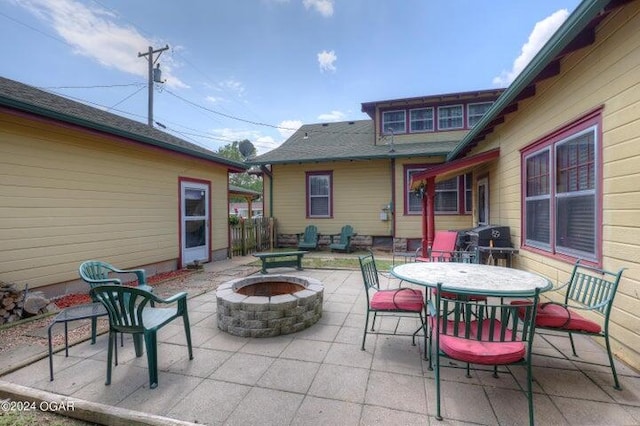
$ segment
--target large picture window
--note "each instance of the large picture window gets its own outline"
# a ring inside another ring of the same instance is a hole
[[[584,258],[597,261],[600,255],[599,238],[601,202],[598,196],[599,126],[599,115],[595,114],[555,134],[547,140],[536,144],[536,148],[523,151],[524,236],[526,245],[556,254],[577,258]]]
[[[318,218],[328,218],[332,216],[332,172],[308,172],[306,176],[306,185],[307,217]]]

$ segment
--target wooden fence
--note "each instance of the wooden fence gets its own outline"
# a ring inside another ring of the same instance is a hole
[[[230,250],[229,257],[248,255],[255,252],[272,250],[275,246],[276,226],[276,222],[274,218],[263,217],[252,219],[243,219],[237,224],[233,225],[229,225],[230,241]]]

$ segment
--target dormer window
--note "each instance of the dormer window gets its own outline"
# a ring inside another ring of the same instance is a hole
[[[434,109],[431,107],[427,108],[411,109],[410,112],[410,132],[426,132],[434,130]]]
[[[484,102],[482,103],[475,103],[467,105],[467,114],[468,128],[472,128],[484,115],[492,106],[493,102]]]
[[[462,129],[464,127],[463,116],[463,105],[453,105],[451,106],[444,106],[438,107],[438,129],[441,130]]]
[[[406,132],[406,114],[405,110],[398,110],[396,111],[387,111],[382,113],[382,133],[385,134],[393,132],[393,133],[397,134]]]

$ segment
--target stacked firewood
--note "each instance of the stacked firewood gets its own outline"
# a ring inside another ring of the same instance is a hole
[[[16,321],[22,318],[23,312],[26,289],[23,291],[17,290],[14,284],[5,283],[0,281],[0,324]]]

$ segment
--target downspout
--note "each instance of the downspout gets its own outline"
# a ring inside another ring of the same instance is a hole
[[[391,225],[392,247],[392,251],[395,252],[395,243],[396,227],[395,202],[396,198],[395,185],[395,158],[391,158],[391,163],[390,161],[391,169],[391,202],[390,200],[389,208],[392,220]]]
[[[260,168],[263,173],[269,177],[269,192],[270,196],[269,205],[269,217],[273,217],[273,175],[269,169],[264,165],[261,165]],[[263,209],[263,214],[264,212],[264,207]],[[264,189],[263,187],[263,191],[264,193]]]

